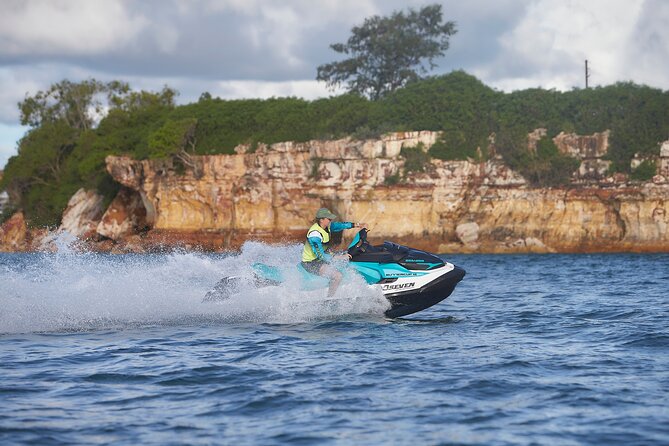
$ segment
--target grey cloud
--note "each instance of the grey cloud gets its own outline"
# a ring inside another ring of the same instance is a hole
[[[298,30],[290,28],[297,36],[289,55],[300,63],[291,65],[277,48],[267,44],[267,39],[280,34],[282,29],[271,29],[279,25],[266,21],[259,13],[253,14],[229,8],[215,11],[190,7],[185,13],[174,7],[166,8],[163,2],[133,2],[126,5],[133,10],[127,13],[131,17],[150,17],[151,23],[144,27],[132,44],[91,55],[67,54],[42,54],[0,55],[0,63],[6,66],[50,62],[66,63],[117,76],[164,76],[227,80],[250,79],[270,81],[283,81],[297,79],[314,79],[317,65],[336,59],[337,54],[328,48],[330,44],[347,40],[353,26],[362,23],[369,8],[363,8],[358,15],[350,14],[345,17],[323,16],[318,23],[301,23]],[[494,36],[513,25],[521,2],[506,2],[503,8],[492,8],[497,14],[474,11],[472,7],[453,2],[444,4],[445,19],[458,21],[459,32],[452,40],[452,47],[440,65],[443,72],[447,68],[464,68],[483,59],[492,57],[497,49]],[[374,6],[380,14],[387,14],[394,10],[420,6],[420,2],[376,1]],[[308,14],[288,2],[284,6],[297,16],[319,17],[318,3],[310,3]],[[174,35],[170,37],[169,50],[164,49],[162,36],[166,35],[165,30],[173,30]],[[262,46],[256,46],[251,36],[252,28],[259,29]],[[473,2],[481,7],[485,2]]]
[[[664,83],[664,88],[669,88],[667,84],[667,73],[669,73],[669,34],[666,29],[669,22],[669,3],[662,0],[645,0],[644,4],[633,34],[633,38],[627,43],[621,70],[628,79],[635,79],[657,85]]]
[[[64,47],[59,51],[47,53],[29,49],[11,54],[0,50],[0,70],[16,74],[0,88],[0,98],[11,98],[11,103],[0,108],[0,122],[17,123],[16,103],[28,90],[32,93],[64,78],[75,80],[92,77],[102,80],[120,79],[130,81],[135,88],[159,89],[166,83],[182,91],[181,101],[191,100],[203,91],[232,91],[216,85],[226,81],[285,82],[299,80],[315,81],[317,67],[338,57],[328,46],[333,43],[345,41],[349,37],[351,28],[360,24],[371,14],[386,14],[409,7],[419,8],[424,1],[377,0],[317,2],[301,1],[278,3],[260,0],[237,5],[229,1],[220,3],[213,9],[210,2],[167,2],[154,0],[143,2],[125,2],[126,12],[116,14],[144,23],[130,45],[123,43],[94,54],[84,54]],[[458,33],[451,40],[451,48],[438,64],[435,74],[447,72],[453,69],[469,69],[489,62],[500,51],[496,36],[513,27],[523,9],[523,0],[498,1],[491,5],[484,0],[443,2],[444,19],[457,21]],[[282,33],[290,33],[288,56],[281,42]],[[16,88],[17,78],[33,80],[27,90],[25,82]],[[269,4],[277,11],[262,9]]]

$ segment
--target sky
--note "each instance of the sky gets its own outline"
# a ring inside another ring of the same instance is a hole
[[[508,91],[537,87],[561,90],[584,87],[584,60],[589,61],[591,87],[628,80],[669,91],[669,0],[659,0],[281,0],[0,0],[0,169],[16,151],[17,142],[28,128],[20,126],[17,102],[63,79],[78,81],[91,78],[103,81],[124,80],[135,89],[158,91],[166,85],[179,91],[178,103],[194,102],[204,92],[225,99],[294,96],[312,99],[335,94],[315,79],[318,65],[341,59],[328,45],[347,41],[352,27],[362,24],[365,18],[440,3],[445,20],[455,21],[458,32],[450,38],[451,47],[430,74],[437,75],[463,69],[497,90]]]

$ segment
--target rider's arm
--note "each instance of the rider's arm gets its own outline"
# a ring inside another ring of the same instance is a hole
[[[353,228],[355,226],[354,223],[348,222],[334,222],[334,221],[330,223],[330,231],[333,232],[339,232],[344,230]]]

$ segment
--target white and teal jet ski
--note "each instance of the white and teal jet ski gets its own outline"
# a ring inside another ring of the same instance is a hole
[[[373,246],[367,242],[367,229],[361,229],[347,249],[352,258],[347,266],[353,271],[363,277],[370,286],[378,287],[392,307],[384,312],[387,317],[394,318],[416,313],[437,304],[451,295],[455,287],[465,277],[465,270],[441,259],[437,255],[387,241],[381,245]],[[261,263],[253,264],[256,286],[277,286],[284,282],[283,274],[279,268]],[[236,277],[225,277],[218,282],[213,289],[206,294],[204,300],[209,301],[226,299],[236,292],[240,279]],[[327,288],[329,279],[307,272],[300,263],[295,267],[300,270],[303,289]]]

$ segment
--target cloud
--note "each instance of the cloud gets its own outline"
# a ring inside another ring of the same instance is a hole
[[[69,65],[123,79],[133,76],[191,78],[193,82],[246,80],[276,82],[315,79],[316,66],[339,57],[328,47],[332,43],[346,41],[352,27],[361,24],[367,16],[423,6],[425,1],[379,0],[294,0],[287,2],[265,0],[121,1],[94,2],[82,0],[10,1],[0,21],[0,61],[4,66],[54,63]],[[661,0],[594,0],[587,2],[544,0],[502,0],[496,1],[472,0],[468,2],[443,1],[444,19],[457,21],[458,33],[451,40],[451,48],[440,61],[436,74],[464,68],[496,86],[519,85],[565,88],[582,84],[583,61],[589,58],[592,68],[592,81],[600,85],[635,76],[665,87],[669,86],[666,71],[652,68],[669,47],[667,33],[663,31],[668,5]],[[63,77],[54,74],[54,82]]]
[[[24,99],[27,92],[35,93],[40,89],[46,88],[51,83],[50,73],[46,73],[37,67],[19,67],[14,69],[0,68],[0,124],[18,124],[19,120],[19,112],[17,104]]]
[[[0,53],[4,56],[19,56],[27,54],[58,55],[89,55],[122,48],[131,43],[148,22],[142,15],[132,16],[129,12],[124,1],[118,0],[107,0],[103,2],[80,0],[11,0],[3,3],[3,12],[0,18]]]
[[[493,60],[475,70],[478,74],[500,88],[506,89],[512,86],[520,88],[539,86],[546,88],[568,89],[574,86],[584,86],[584,61],[589,59],[591,70],[591,83],[599,85],[609,84],[626,78],[627,64],[626,48],[636,37],[639,21],[648,5],[644,0],[594,0],[586,2],[539,0],[530,4],[517,26],[499,37],[500,54]],[[649,48],[637,48],[640,52],[653,51]],[[669,83],[666,75],[662,82],[666,88]]]
[[[321,97],[326,97],[331,94],[337,94],[327,90],[324,84],[316,81],[304,80],[299,81],[269,82],[243,81],[223,81],[218,83],[210,92],[212,96],[233,99],[239,99],[252,97],[263,98],[294,96],[301,97],[305,99],[315,99]]]
[[[669,34],[666,27],[669,22],[669,3],[663,0],[646,0],[641,11],[621,56],[622,62],[618,68],[621,80],[632,80],[669,89]]]

